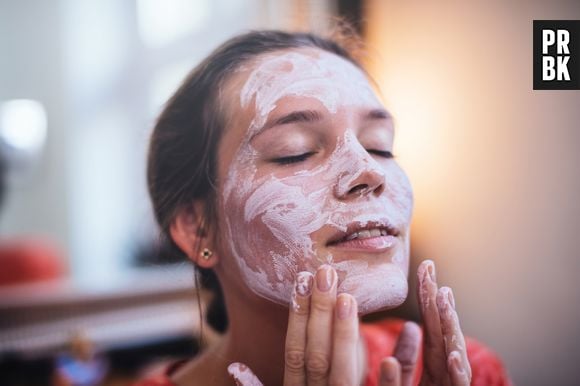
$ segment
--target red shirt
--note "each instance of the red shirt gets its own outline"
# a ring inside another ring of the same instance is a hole
[[[405,321],[398,319],[388,319],[383,321],[370,324],[361,324],[361,332],[367,348],[367,375],[364,386],[378,386],[379,362],[384,358],[392,355],[399,335]],[[495,353],[480,343],[470,338],[466,337],[467,352],[472,372],[472,386],[513,386],[502,363]],[[171,366],[162,374],[152,376],[138,382],[133,386],[176,386],[168,379],[177,366]],[[415,384],[418,384],[422,370],[422,360],[420,356],[415,375]]]

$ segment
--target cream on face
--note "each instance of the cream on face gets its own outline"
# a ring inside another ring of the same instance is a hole
[[[305,108],[316,105],[332,118],[363,108],[376,108],[381,106],[362,72],[349,62],[330,53],[312,50],[308,52],[290,51],[264,56],[250,71],[240,93],[240,108],[253,110],[253,118],[234,156],[224,180],[222,210],[225,216],[226,238],[245,282],[256,294],[282,304],[288,304],[291,299],[293,283],[300,271],[314,272],[322,264],[331,264],[339,274],[338,291],[351,293],[356,299],[362,313],[399,305],[407,296],[408,230],[412,207],[412,195],[409,182],[404,173],[393,160],[378,160],[369,154],[357,136],[358,130],[339,119],[334,119],[326,137],[331,138],[320,151],[326,155],[307,167],[298,165],[289,172],[281,165],[277,171],[264,173],[260,161],[262,153],[252,145],[252,139],[259,134],[273,112],[291,102]],[[362,227],[373,223],[391,225],[403,230],[389,257],[354,253],[348,256],[327,246],[321,236],[332,230],[344,231],[354,224]],[[359,195],[353,199],[344,199],[346,192],[359,181],[365,182],[365,178],[383,182],[384,188],[381,194]]]

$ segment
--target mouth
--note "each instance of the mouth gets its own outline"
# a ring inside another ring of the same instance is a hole
[[[378,222],[369,222],[363,226],[360,224],[350,224],[345,231],[339,231],[330,238],[326,245],[329,246],[334,246],[351,244],[364,242],[364,240],[379,239],[383,239],[388,238],[392,240],[399,236],[400,232],[393,226],[391,224]]]

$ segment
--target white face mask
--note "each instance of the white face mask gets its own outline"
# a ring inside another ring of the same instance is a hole
[[[258,135],[272,112],[290,103],[300,106],[318,105],[330,118],[359,109],[381,107],[364,74],[351,63],[333,54],[318,50],[303,52],[295,50],[264,56],[252,69],[240,92],[240,109],[254,109],[253,119],[244,136],[225,177],[221,208],[225,216],[225,236],[245,282],[256,294],[283,305],[289,303],[295,278],[299,271],[313,272],[322,264],[331,264],[339,274],[338,291],[351,293],[356,299],[362,313],[399,305],[406,299],[409,244],[409,226],[412,208],[412,191],[406,175],[394,161],[375,160],[357,138],[357,131],[334,119],[326,137],[333,138],[325,144],[321,161],[307,166],[295,165],[290,173],[281,166],[266,174],[263,170],[260,151],[252,146],[252,139]],[[382,253],[344,253],[326,244],[330,232],[345,232],[353,227],[380,227],[388,225],[401,231],[398,237],[381,237],[374,240],[389,251]],[[362,194],[347,200],[340,198],[352,185],[366,178],[383,182],[384,189],[380,193]]]

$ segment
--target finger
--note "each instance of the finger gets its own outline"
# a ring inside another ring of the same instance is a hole
[[[382,360],[380,364],[379,386],[401,386],[401,366],[395,357],[387,357]]]
[[[331,367],[329,379],[331,384],[340,384],[353,385],[357,384],[357,346],[359,337],[358,326],[358,313],[356,301],[352,295],[344,293],[338,295],[336,302],[334,317],[333,338]]]
[[[285,344],[285,359],[284,386],[302,385],[306,384],[305,361],[306,337],[310,305],[310,298],[312,290],[314,277],[312,273],[304,271],[297,274],[295,284],[289,309],[289,316],[287,332]]]
[[[253,373],[250,368],[243,364],[244,363],[235,362],[230,364],[227,368],[228,373],[233,377],[235,382],[237,386],[264,386],[259,380]]]
[[[394,352],[394,356],[400,364],[401,370],[401,386],[411,386],[413,383],[414,375],[416,367],[421,338],[421,331],[418,325],[413,322],[406,322],[398,339]]]
[[[418,276],[417,295],[418,295],[420,311],[424,325],[424,332],[423,336],[424,344],[424,349],[423,353],[425,373],[423,374],[431,381],[441,378],[446,371],[446,355],[441,328],[439,313],[436,302],[437,290],[436,276],[434,263],[430,260],[425,260],[420,265],[417,272]]]
[[[448,287],[443,287],[439,289],[437,296],[437,304],[439,311],[440,319],[446,352],[448,359],[452,352],[458,353],[461,364],[461,369],[465,371],[468,376],[471,377],[471,371],[467,355],[466,346],[464,336],[460,326],[458,315],[455,309],[455,302],[452,290]]]
[[[448,370],[453,386],[469,386],[471,381],[470,373],[466,372],[461,357],[461,356],[458,352],[454,351],[450,353],[447,361],[448,365]]]
[[[307,334],[306,353],[305,352],[307,385],[327,385],[330,366],[331,348],[332,342],[331,338],[332,334],[333,312],[336,299],[336,286],[337,276],[335,270],[328,265],[323,265],[316,272],[310,305],[310,315],[307,328]]]

